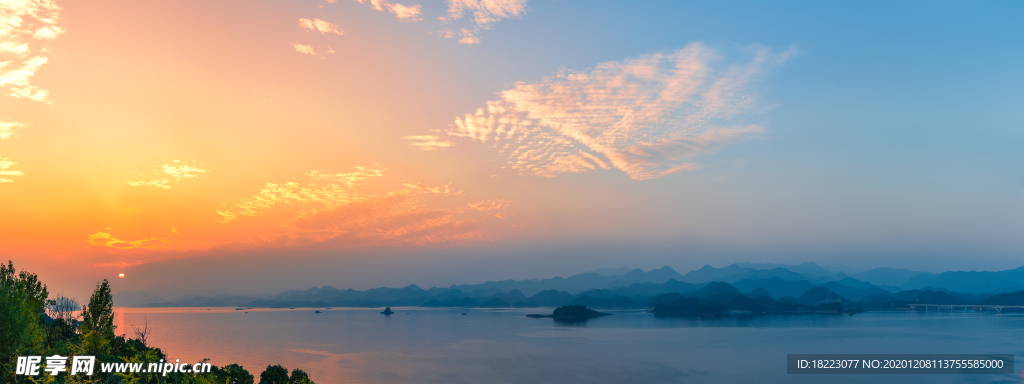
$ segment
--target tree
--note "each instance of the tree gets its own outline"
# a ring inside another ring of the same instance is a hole
[[[46,313],[50,318],[52,322],[50,325],[49,340],[52,346],[58,340],[63,340],[68,338],[77,332],[79,314],[76,312],[81,308],[76,299],[67,297],[62,294],[57,294],[54,299],[48,301],[46,307]]]
[[[231,364],[221,368],[214,368],[210,371],[214,375],[216,383],[237,384],[254,384],[254,376],[252,375],[240,365],[236,364]]]
[[[312,380],[309,379],[308,374],[301,370],[297,368],[292,371],[290,379],[290,384],[314,384]]]
[[[9,261],[7,265],[0,264],[0,380],[6,383],[13,379],[14,367],[16,356],[25,355],[40,351],[44,348],[45,332],[42,323],[43,310],[48,297],[46,286],[39,282],[36,275],[23,271],[16,275],[12,262]]]
[[[260,376],[260,380],[259,384],[289,384],[289,378],[287,369],[280,365],[269,365]]]
[[[92,295],[87,306],[83,307],[82,314],[81,330],[84,338],[85,350],[91,353],[96,353],[103,352],[114,337],[115,326],[113,324],[113,301],[108,281],[105,278],[102,283],[98,283],[96,289]]]

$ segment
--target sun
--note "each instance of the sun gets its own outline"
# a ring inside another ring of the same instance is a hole
[[[118,277],[120,278],[124,278],[125,276],[125,274],[124,273],[120,273]]]

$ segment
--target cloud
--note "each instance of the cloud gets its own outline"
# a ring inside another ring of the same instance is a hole
[[[230,221],[241,215],[254,217],[260,215],[267,210],[279,205],[293,203],[306,203],[317,204],[319,208],[330,209],[351,202],[358,198],[355,192],[355,187],[370,177],[381,177],[383,169],[356,167],[356,171],[348,173],[326,173],[316,170],[307,172],[305,176],[314,181],[304,184],[295,182],[279,183],[266,183],[262,190],[256,195],[242,200],[236,204],[237,212],[227,211],[217,211],[223,216],[225,221]]]
[[[15,181],[4,176],[20,176],[25,174],[21,171],[9,169],[17,163],[5,158],[0,158],[0,183],[10,183]],[[24,127],[24,124],[15,122],[8,122],[0,121],[0,140],[9,138],[15,135],[17,129]]]
[[[17,130],[24,127],[24,124],[16,122],[8,122],[0,121],[0,139],[7,139],[15,135],[16,131]]]
[[[473,208],[479,211],[487,211],[505,208],[510,205],[511,201],[505,200],[486,200],[476,203],[469,203],[468,205]]]
[[[126,181],[129,185],[134,186],[155,186],[161,188],[167,189],[171,189],[170,180],[166,179],[156,180],[134,181]]]
[[[0,183],[6,183],[13,182],[13,179],[9,179],[3,176],[20,176],[24,174],[22,171],[14,170],[9,169],[18,163],[11,161],[7,158],[0,158]]]
[[[299,24],[301,28],[316,31],[318,31],[323,34],[333,33],[339,35],[343,35],[343,32],[341,32],[338,25],[319,19],[315,19],[311,20],[303,18],[299,19]]]
[[[321,246],[383,245],[387,244],[406,243],[421,245],[465,242],[482,240],[485,235],[477,229],[478,220],[465,217],[463,208],[438,206],[426,203],[428,199],[453,194],[448,188],[406,184],[403,188],[381,195],[358,199],[334,208],[301,215],[286,225],[296,230],[298,237],[319,241]]]
[[[48,43],[66,31],[60,24],[60,9],[54,2],[47,0],[35,0],[33,1],[0,1],[0,91],[11,97],[24,98],[49,103],[48,92],[31,84],[31,79],[39,68],[48,61],[51,53],[48,48]]]
[[[248,228],[259,223],[266,226],[265,232],[277,234],[270,241],[266,236],[258,237],[265,245],[278,246],[336,247],[396,244],[448,244],[485,240],[487,236],[481,227],[489,218],[468,209],[460,192],[454,192],[447,186],[429,186],[418,184],[407,184],[382,194],[366,195],[358,193],[357,188],[371,179],[383,177],[383,169],[358,167],[351,173],[334,173],[311,171],[306,173],[307,182],[267,183],[256,196],[240,200],[232,206],[217,212],[223,219],[221,223],[237,223]],[[478,202],[482,210],[501,210],[507,207],[507,200]]]
[[[294,49],[298,52],[316,56],[316,53],[313,47],[309,45],[297,44],[293,44]]]
[[[162,167],[164,173],[173,177],[177,180],[184,178],[197,178],[199,173],[205,173],[210,171],[193,167],[186,164],[179,164],[180,160],[174,160],[174,164],[164,164]]]
[[[677,51],[650,54],[618,62],[607,62],[585,71],[562,71],[537,83],[517,82],[513,88],[499,92],[499,99],[487,102],[487,106],[457,119],[445,133],[452,138],[464,138],[488,144],[509,157],[508,168],[515,173],[552,177],[560,174],[614,168],[621,170],[634,180],[645,180],[699,168],[695,157],[759,135],[766,129],[760,124],[749,120],[764,108],[759,107],[756,81],[770,69],[782,64],[794,53],[794,48],[778,54],[762,47],[748,50],[751,58],[739,63],[726,61],[718,51],[699,44],[691,44]]]
[[[197,168],[183,163],[179,160],[172,160],[174,162],[160,166],[161,170],[153,173],[162,177],[148,180],[134,181],[125,181],[132,186],[154,186],[165,189],[172,189],[172,177],[174,182],[179,181],[184,178],[197,178],[199,174],[209,172],[208,170]]]
[[[413,143],[410,143],[410,145],[418,147],[422,150],[429,151],[452,146],[455,145],[437,135],[421,135],[419,136],[405,136],[404,139],[418,141]]]
[[[311,45],[297,44],[293,44],[294,49],[298,52],[322,58],[324,58],[326,54],[336,53],[329,45],[325,51],[321,51],[319,54],[316,49]]]
[[[366,4],[368,1],[375,10],[382,12],[386,11],[394,14],[397,19],[405,21],[421,21],[422,7],[421,5],[415,5],[409,6],[397,3],[391,3],[384,0],[355,0],[362,4]]]
[[[98,232],[88,237],[88,243],[92,245],[103,246],[111,248],[121,249],[154,248],[162,245],[167,242],[161,238],[153,237],[131,241],[120,240],[108,233],[104,232]]]
[[[448,15],[440,18],[443,24],[454,24],[469,14],[473,16],[467,20],[467,26],[458,29],[459,42],[463,44],[479,44],[478,34],[482,31],[492,29],[494,25],[503,19],[512,18],[518,18],[526,12],[526,0],[448,0]],[[449,38],[454,38],[455,34],[451,28],[442,32],[442,36]]]

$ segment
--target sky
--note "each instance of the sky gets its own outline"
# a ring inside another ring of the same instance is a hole
[[[86,292],[98,279],[115,279],[114,291],[165,288],[219,289],[235,293],[270,292],[327,285],[344,288],[471,283],[494,279],[562,276],[602,267],[656,268],[666,264],[681,271],[740,262],[814,263],[853,270],[890,267],[928,271],[1009,269],[1024,265],[1024,5],[1019,2],[609,1],[472,0],[356,0],[269,2],[0,0],[0,259],[36,273],[56,292]]]

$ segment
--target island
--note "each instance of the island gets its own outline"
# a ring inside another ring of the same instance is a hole
[[[382,314],[384,314],[389,316],[390,315],[396,312],[392,311],[390,307],[385,307],[387,308],[383,311],[379,313]]]
[[[531,314],[526,315],[526,317],[535,318],[552,318],[556,320],[567,321],[580,321],[602,316],[613,315],[610,313],[606,313],[600,312],[590,309],[583,305],[567,305],[555,309],[551,315]]]

